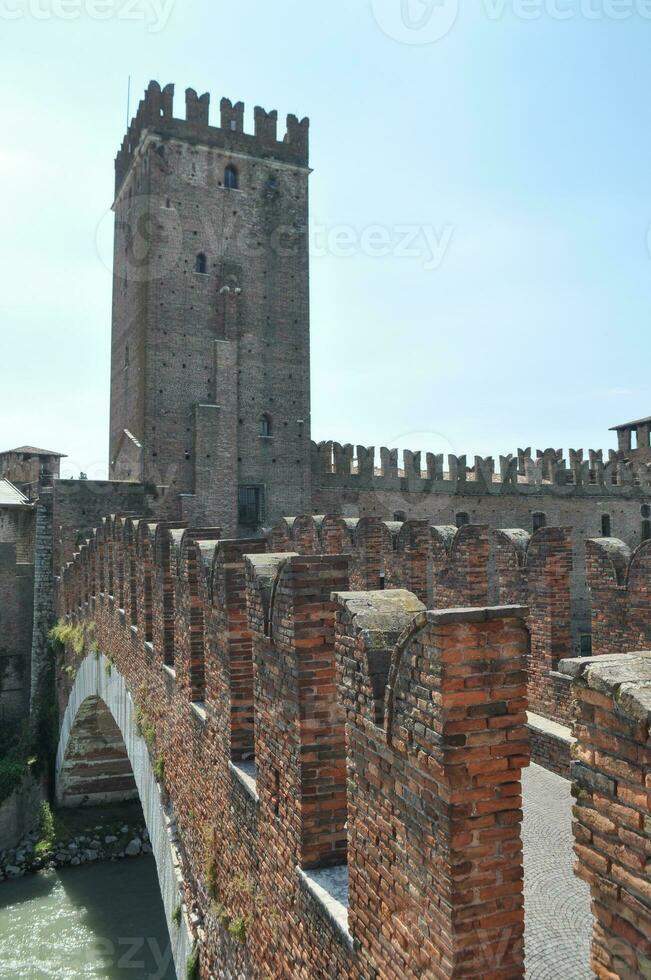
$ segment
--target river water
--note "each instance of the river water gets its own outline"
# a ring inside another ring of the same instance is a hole
[[[174,980],[176,975],[172,963],[164,912],[153,857],[140,857],[26,876],[17,880],[0,882],[0,979],[5,980],[72,980],[77,977],[110,980]]]

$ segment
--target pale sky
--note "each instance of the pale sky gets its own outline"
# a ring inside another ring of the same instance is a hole
[[[66,474],[106,475],[111,294],[110,251],[113,160],[124,132],[128,75],[134,108],[150,78],[176,83],[176,115],[183,115],[185,87],[212,92],[211,121],[217,122],[220,96],[246,101],[246,127],[252,131],[254,104],[311,117],[312,309],[312,433],[316,439],[483,455],[513,452],[519,447],[614,448],[608,426],[651,413],[648,388],[651,210],[651,0],[328,0],[0,0],[0,201],[5,232],[0,241],[0,328],[2,332],[0,451],[26,442],[67,453]]]

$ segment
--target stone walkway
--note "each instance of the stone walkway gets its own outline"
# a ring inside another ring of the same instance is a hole
[[[574,876],[571,821],[572,800],[569,781],[534,764],[523,773],[524,817],[523,833],[525,876],[525,940],[527,980],[590,980],[593,976],[588,964],[592,925],[589,890],[586,884]]]

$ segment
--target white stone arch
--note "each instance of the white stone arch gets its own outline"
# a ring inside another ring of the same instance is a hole
[[[193,940],[184,910],[177,928],[172,918],[181,899],[180,885],[181,881],[179,856],[175,843],[177,833],[175,820],[170,806],[164,804],[160,787],[155,778],[147,746],[136,725],[134,701],[122,675],[103,655],[94,653],[87,656],[78,669],[62,722],[56,760],[55,779],[57,799],[60,795],[61,777],[72,732],[81,707],[89,698],[102,700],[120,730],[134,777],[153,851],[175,968],[178,977],[185,979],[187,964],[193,949]]]

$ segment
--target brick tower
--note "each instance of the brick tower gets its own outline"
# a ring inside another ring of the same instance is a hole
[[[309,273],[308,244],[308,122],[289,115],[285,139],[277,140],[277,113],[255,108],[255,135],[244,133],[244,106],[222,99],[220,127],[209,125],[209,95],[187,89],[185,119],[173,118],[174,86],[150,82],[116,158],[114,271],[111,368],[110,473],[112,479],[149,481],[167,486],[178,503],[177,515],[195,524],[221,524],[224,534],[245,534],[284,515],[310,512]]]

